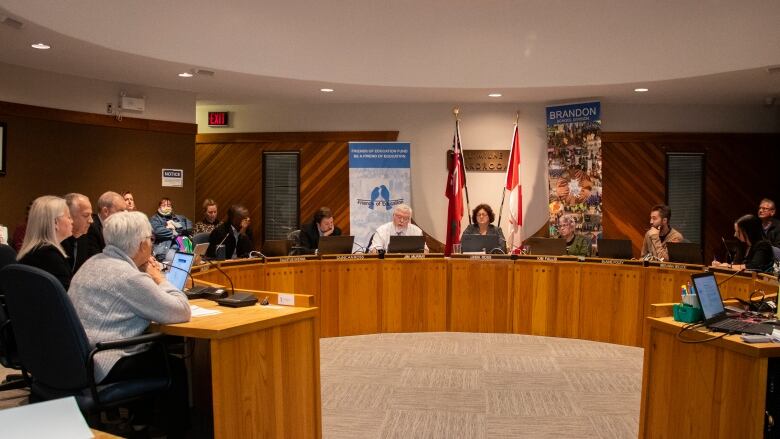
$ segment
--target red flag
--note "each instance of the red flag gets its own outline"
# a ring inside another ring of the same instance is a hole
[[[448,205],[447,234],[446,236],[445,255],[450,255],[452,252],[452,245],[460,243],[461,227],[461,221],[463,214],[463,202],[462,200],[465,176],[465,171],[462,160],[458,122],[456,120],[456,127],[452,147],[452,160],[449,167],[448,178],[445,194],[449,200]]]
[[[510,252],[514,252],[520,248],[522,244],[522,238],[520,228],[522,225],[522,190],[520,180],[520,145],[518,125],[515,124],[514,129],[513,140],[508,163],[506,178],[505,188],[510,191],[509,200],[510,226],[510,236],[509,240]]]

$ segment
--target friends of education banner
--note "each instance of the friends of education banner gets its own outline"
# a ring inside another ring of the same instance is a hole
[[[558,237],[558,220],[565,215],[572,215],[576,222],[576,233],[583,234],[593,242],[600,237],[602,230],[601,222],[602,214],[602,180],[601,127],[600,102],[589,102],[561,106],[547,107],[547,131],[549,186],[549,204],[550,236]]]
[[[392,220],[392,210],[394,206],[402,203],[411,205],[410,197],[411,193],[410,184],[411,180],[410,165],[410,143],[390,142],[377,143],[371,142],[349,142],[350,233],[355,237],[355,245],[358,250],[365,248],[377,227]]]

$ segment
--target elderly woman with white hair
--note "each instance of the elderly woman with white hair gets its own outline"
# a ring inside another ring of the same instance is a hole
[[[591,248],[590,240],[584,236],[576,233],[576,221],[572,215],[563,215],[559,220],[558,230],[561,237],[566,241],[566,250],[568,255],[581,256],[590,256]]]
[[[17,257],[20,263],[42,269],[57,278],[66,290],[70,287],[72,273],[71,268],[61,242],[71,235],[73,224],[69,209],[64,199],[59,197],[47,195],[35,199],[29,210],[25,237]]]
[[[146,216],[139,212],[119,212],[110,216],[102,226],[106,245],[103,252],[88,259],[72,279],[69,295],[80,318],[91,345],[104,341],[117,340],[142,334],[152,321],[165,324],[187,322],[192,317],[186,295],[168,282],[152,256],[152,228]],[[162,355],[156,350],[141,351],[117,349],[98,353],[95,359],[95,381],[105,384],[111,382],[166,373]],[[173,435],[188,427],[188,399],[185,368],[182,359],[170,356],[172,386],[162,402],[167,413],[168,429]]]

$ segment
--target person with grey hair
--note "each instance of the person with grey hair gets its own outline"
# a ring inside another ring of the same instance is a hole
[[[168,282],[152,256],[152,228],[146,216],[139,212],[120,212],[110,216],[103,225],[103,234],[106,244],[103,252],[89,259],[74,276],[68,294],[82,323],[90,344],[136,336],[145,332],[151,321],[166,324],[186,322],[190,320],[191,312],[186,295]],[[98,353],[95,358],[95,380],[102,384],[166,373],[162,355],[156,350],[116,349]],[[188,399],[185,368],[181,359],[171,356],[169,360],[173,380],[171,388],[164,396],[163,407],[168,411],[169,431],[179,433],[188,426]]]
[[[565,239],[566,245],[566,251],[568,255],[581,256],[590,256],[591,248],[590,241],[584,235],[576,233],[576,221],[573,215],[564,215],[559,219],[558,230],[561,238]]]
[[[405,204],[399,204],[394,207],[392,221],[379,226],[374,233],[369,250],[372,253],[376,253],[380,250],[386,251],[389,245],[391,236],[423,236],[422,230],[417,226],[411,223],[412,211],[411,207]],[[426,243],[424,251],[428,253],[428,248]]]
[[[70,193],[65,195],[65,200],[69,208],[71,216],[73,220],[73,230],[71,236],[62,241],[61,245],[68,255],[72,271],[74,274],[92,254],[88,250],[87,233],[91,224],[93,223],[92,214],[92,206],[89,198],[82,194],[78,193]]]
[[[70,265],[67,260],[67,255],[61,244],[62,241],[72,234],[73,222],[65,200],[59,197],[47,195],[36,198],[29,210],[26,233],[21,248],[17,255],[17,259],[20,263],[36,267],[48,272],[57,278],[66,290],[70,287],[72,273]]]
[[[96,204],[97,212],[92,214],[93,221],[87,233],[88,257],[90,257],[101,252],[105,246],[105,241],[103,235],[103,224],[106,219],[115,213],[126,210],[126,203],[123,197],[116,192],[111,191],[107,191],[99,197]]]

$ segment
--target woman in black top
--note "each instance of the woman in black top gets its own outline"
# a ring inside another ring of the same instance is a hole
[[[67,291],[69,287],[72,273],[66,258],[66,254],[60,243],[72,234],[73,221],[66,203],[64,199],[56,196],[43,196],[36,199],[30,208],[25,237],[17,257],[20,263],[36,267],[48,272],[56,277]]]
[[[744,258],[731,268],[739,270],[744,269],[762,272],[772,272],[774,264],[774,252],[770,242],[763,237],[761,221],[758,217],[751,214],[740,217],[734,224],[735,232],[734,236],[740,241],[746,245],[746,250]],[[712,265],[721,266],[728,264],[716,263]]]

